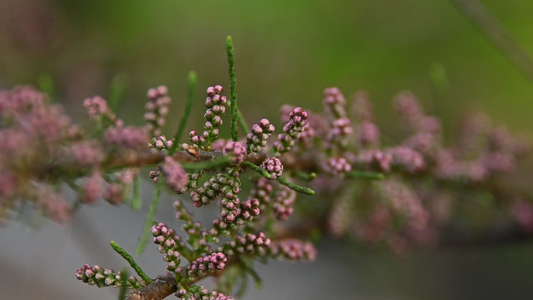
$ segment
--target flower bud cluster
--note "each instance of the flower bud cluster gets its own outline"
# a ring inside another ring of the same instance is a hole
[[[411,148],[404,146],[399,146],[388,150],[385,152],[391,155],[392,159],[392,165],[408,172],[409,173],[415,173],[425,170],[426,164],[424,158],[422,154],[416,151]]]
[[[105,200],[111,204],[116,205],[118,205],[122,203],[124,199],[124,193],[125,191],[124,186],[118,183],[109,183],[105,191],[102,196]]]
[[[223,86],[217,85],[216,86],[207,88],[207,97],[205,103],[207,109],[204,115],[206,122],[204,127],[207,132],[207,140],[209,144],[217,138],[219,134],[219,128],[223,122],[221,116],[225,113],[227,100],[226,96],[220,96],[223,90]]]
[[[102,194],[102,180],[101,176],[98,172],[94,172],[86,178],[84,183],[83,190],[81,194],[81,202],[85,204],[95,203]]]
[[[187,186],[188,181],[188,177],[186,172],[183,168],[173,157],[167,156],[163,164],[161,165],[160,170],[164,176],[166,184],[171,188],[174,192],[179,193]]]
[[[178,194],[182,194],[187,193],[188,190],[195,189],[198,187],[198,183],[200,178],[203,173],[202,169],[198,171],[192,172],[191,173],[187,173],[187,177],[188,181],[187,185],[183,189],[178,192]]]
[[[210,291],[202,286],[188,286],[189,291],[183,287],[178,289],[178,290],[175,294],[178,298],[182,299],[191,300],[233,300],[235,299],[224,294],[214,291]]]
[[[278,135],[278,140],[274,143],[273,147],[275,151],[281,154],[287,152],[294,146],[295,140],[299,139],[302,132],[304,131],[308,124],[307,121],[308,115],[306,111],[299,107],[295,107],[290,113],[288,122],[284,125],[283,129],[284,133]]]
[[[353,131],[350,120],[345,117],[338,119],[334,120],[330,125],[331,127],[328,133],[327,138],[324,144],[325,150],[331,150],[335,148],[342,150],[347,147],[349,142],[348,138],[352,135]]]
[[[34,88],[30,86],[17,86],[10,90],[0,90],[0,114],[4,119],[1,121],[5,122],[7,119],[11,119],[19,115],[23,115],[35,110],[44,110],[48,102],[48,98],[45,94],[38,91]]]
[[[227,261],[227,258],[225,254],[221,252],[217,252],[206,256],[198,258],[189,265],[186,269],[186,273],[190,279],[200,278],[205,276],[210,273],[224,269]]]
[[[220,194],[224,194],[225,198],[231,198],[240,192],[240,182],[237,177],[239,173],[225,174],[220,173],[215,176],[211,178],[203,184],[203,186],[191,192],[190,196],[193,201],[193,205],[196,207],[200,207],[208,204],[216,199]]]
[[[44,213],[47,217],[56,222],[62,222],[68,220],[71,216],[71,208],[67,201],[62,195],[57,193],[50,188],[46,186],[38,187],[35,201],[40,211]]]
[[[156,137],[162,134],[161,128],[165,125],[171,99],[168,95],[168,88],[165,86],[161,86],[149,89],[147,93],[148,101],[145,105],[146,111],[144,115],[144,119],[146,123],[146,127],[149,132],[151,137]]]
[[[251,191],[249,196],[256,199],[260,202],[260,206],[261,210],[265,209],[266,205],[270,203],[271,201],[271,194],[273,190],[274,187],[273,182],[264,177],[259,177],[255,182],[254,186]]]
[[[312,261],[316,259],[317,255],[317,250],[311,242],[304,242],[300,240],[296,239],[285,239],[273,242],[272,242],[269,248],[271,253],[274,257],[283,258],[293,261],[306,260]]]
[[[237,195],[230,192],[227,192],[223,197],[220,202],[221,206],[220,215],[222,221],[228,224],[234,224],[241,225],[245,222],[240,217],[241,214],[240,201]]]
[[[117,121],[116,115],[112,112],[106,100],[98,96],[90,98],[86,98],[83,103],[83,108],[84,106],[86,112],[92,120],[96,121],[100,125],[106,127],[110,125],[115,124]]]
[[[172,147],[173,143],[173,140],[169,140],[163,135],[156,137],[155,139],[155,136],[152,140],[152,143],[149,145],[159,151],[168,150]]]
[[[379,128],[374,122],[364,121],[357,125],[357,129],[356,142],[359,147],[366,148],[371,147],[375,147],[379,146],[380,138],[380,132]]]
[[[95,285],[99,287],[106,287],[110,286],[115,287],[119,287],[122,285],[121,278],[121,272],[114,273],[116,272],[111,269],[102,269],[99,265],[91,266],[87,264],[80,268],[76,271],[76,278],[90,285]],[[133,289],[137,289],[142,287],[142,285],[135,276],[129,276],[127,283],[128,287]]]
[[[442,180],[448,180],[454,182],[459,182],[480,183],[486,181],[489,177],[489,173],[483,162],[479,160],[460,160],[452,151],[446,150],[442,150],[437,153],[437,156],[435,162],[436,166],[434,172],[435,177]]]
[[[274,214],[277,219],[283,221],[287,220],[291,216],[293,212],[293,206],[296,199],[296,192],[286,186],[280,186],[280,188],[275,195],[273,206]]]
[[[261,166],[263,169],[267,171],[271,178],[271,179],[275,179],[283,175],[283,165],[280,159],[276,157],[272,157],[274,158],[269,158],[264,161]]]
[[[139,168],[130,168],[117,172],[116,172],[110,176],[108,185],[102,196],[105,200],[114,205],[117,205],[122,203],[125,197],[126,192],[129,190],[133,183],[135,178],[139,172]]]
[[[424,111],[421,106],[417,98],[411,92],[401,92],[394,100],[394,105],[396,110],[413,133],[404,143],[407,146],[422,153],[430,153],[441,147],[441,135],[442,127],[440,123],[440,120],[434,117],[425,115]]]
[[[307,122],[308,124],[303,132],[301,132],[299,139],[298,148],[311,149],[314,143],[314,138],[318,136],[322,136],[326,129],[327,123],[322,116],[317,115],[307,112]],[[281,108],[281,120],[283,124],[287,123],[290,119],[290,114],[294,109],[296,107],[289,105],[283,105]]]
[[[324,100],[323,100],[326,113],[328,114],[330,119],[340,119],[346,117],[346,101],[340,90],[336,87],[333,87],[325,89],[324,94]]]
[[[336,157],[332,157],[332,158],[327,159],[322,167],[325,172],[332,175],[336,177],[342,176],[347,173],[351,171],[351,166],[347,160],[345,158],[341,157],[340,158]]]
[[[167,269],[169,272],[178,273],[181,271],[180,265],[181,257],[180,253],[178,251],[180,248],[185,247],[185,243],[184,243],[179,235],[175,234],[175,231],[164,223],[161,222],[156,225],[152,226],[151,232],[154,237],[153,242],[158,245],[159,252],[164,254],[164,261],[167,262]]]
[[[260,204],[259,200],[255,199],[249,199],[245,201],[240,203],[240,210],[241,212],[237,219],[241,219],[242,223],[252,221],[255,217],[259,216],[261,210],[259,209]],[[238,224],[241,223],[241,222],[237,222]]]
[[[64,157],[68,157],[71,158],[73,164],[76,164],[82,167],[92,167],[97,166],[101,164],[105,158],[105,154],[99,142],[95,140],[89,141],[81,141],[72,143],[70,146],[64,149]]]
[[[223,153],[229,156],[232,163],[236,165],[238,165],[242,164],[245,160],[247,156],[247,150],[245,146],[239,142],[229,141],[225,146],[223,150]]]
[[[394,211],[404,214],[407,219],[407,227],[414,229],[425,229],[429,224],[429,215],[427,211],[423,206],[420,197],[410,188],[395,178],[384,180],[384,181],[379,190],[383,193],[383,197],[388,200],[391,207]]]
[[[184,221],[183,229],[188,235],[187,243],[193,247],[196,251],[207,252],[212,252],[208,242],[219,243],[220,239],[217,235],[212,235],[207,231],[202,229],[202,223],[194,221],[192,214],[187,211],[180,200],[176,200],[173,206],[176,212],[176,219]]]
[[[424,115],[424,112],[418,100],[412,93],[408,91],[404,91],[399,94],[394,98],[393,103],[394,108],[397,112],[408,125],[415,128],[417,124]]]
[[[350,161],[357,166],[361,168],[366,169],[377,170],[383,172],[388,172],[391,170],[393,158],[391,154],[381,150],[362,150],[355,156],[350,158]]]
[[[111,127],[106,129],[104,133],[104,141],[109,145],[126,148],[143,148],[147,147],[149,139],[147,133],[144,128],[140,128],[132,126],[128,126],[124,127]]]
[[[202,146],[205,144],[208,138],[208,132],[204,131],[202,135],[199,135],[197,131],[193,130],[189,132],[189,140],[191,141],[192,145],[192,146],[189,145],[185,143],[182,145],[182,149],[186,151],[189,147],[193,147],[197,149],[202,149],[206,147]]]
[[[193,218],[191,214],[186,210],[181,200],[176,200],[173,204],[174,209],[177,213],[175,215],[176,219],[185,221],[186,225],[194,223],[193,222]]]
[[[349,138],[353,132],[350,119],[347,117],[346,108],[346,102],[343,95],[337,87],[333,87],[331,88],[327,88],[324,92],[324,105],[329,123],[329,128],[326,139],[324,143],[324,148],[329,151],[336,149],[342,153],[349,143]]]
[[[259,123],[253,125],[251,131],[247,136],[247,152],[250,154],[255,153],[259,153],[262,148],[266,146],[268,138],[271,136],[275,129],[274,125],[272,125],[268,119],[261,119]]]
[[[268,254],[270,250],[271,240],[262,232],[255,234],[247,234],[244,236],[240,235],[236,236],[233,240],[225,244],[223,247],[224,252],[229,255],[250,254],[256,254],[260,256],[264,256]]]
[[[335,198],[329,211],[327,222],[327,227],[328,231],[334,238],[338,238],[346,234],[352,224],[354,217],[353,211],[355,204],[353,201],[354,195],[351,191],[342,194]]]

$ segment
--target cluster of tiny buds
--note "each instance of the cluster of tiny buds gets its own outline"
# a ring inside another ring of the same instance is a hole
[[[177,193],[180,193],[187,185],[188,181],[188,177],[186,172],[183,168],[173,157],[167,156],[164,162],[160,168],[161,172],[164,174],[166,183],[171,189]]]
[[[168,263],[167,266],[167,270],[170,272],[175,273],[179,273],[181,272],[181,268],[179,267],[181,259],[181,257],[180,253],[176,250],[172,249],[168,249],[164,256],[164,261]]]
[[[206,98],[205,105],[207,108],[206,112],[204,116],[206,120],[204,127],[208,132],[208,136],[211,142],[218,137],[219,132],[218,128],[223,124],[222,120],[221,115],[224,114],[226,108],[227,98],[220,95],[223,90],[222,86],[216,85],[216,86],[207,88],[207,93],[208,97]]]
[[[233,141],[229,141],[225,146],[223,150],[223,153],[229,156],[232,163],[238,165],[245,161],[245,160],[247,156],[247,152],[246,148],[242,143]]]
[[[132,148],[143,148],[147,146],[149,139],[146,131],[142,128],[131,126],[127,126],[125,127],[113,127],[107,128],[104,134],[104,141],[110,145],[114,145],[119,147]]]
[[[359,146],[363,147],[372,146],[379,146],[380,136],[380,131],[378,127],[375,123],[366,121],[358,125],[357,135],[356,139]]]
[[[226,234],[230,224],[243,225],[244,223],[252,220],[260,214],[260,202],[256,199],[249,199],[241,203],[238,198],[234,197],[233,199],[222,199],[221,204],[222,208],[220,213],[221,219],[215,219],[213,222],[213,228],[211,231],[212,235]]]
[[[167,271],[174,273],[180,273],[182,269],[179,267],[181,259],[181,256],[177,249],[186,245],[179,235],[176,235],[174,229],[167,227],[165,223],[159,223],[156,225],[152,226],[151,232],[154,237],[153,242],[158,245],[158,250],[164,254],[164,261],[167,262]]]
[[[248,234],[245,236],[237,236],[231,241],[224,245],[225,252],[229,255],[242,254],[246,253],[251,254],[256,253],[262,256],[266,255],[268,253],[271,242],[266,236],[263,232],[260,232],[256,234]]]
[[[171,148],[173,144],[173,140],[169,140],[163,135],[161,135],[156,138],[154,137],[150,146],[160,151],[165,150],[167,150]]]
[[[98,172],[94,172],[86,178],[84,184],[83,189],[81,195],[81,202],[85,204],[94,203],[98,200],[102,193],[102,178]]]
[[[233,198],[234,194],[238,194],[240,191],[240,184],[235,177],[239,174],[223,174],[219,173],[208,181],[203,184],[203,186],[194,191],[191,192],[190,196],[193,201],[193,206],[198,207],[208,204],[216,198],[220,193],[224,193],[224,198]]]
[[[152,136],[157,136],[161,135],[161,127],[165,125],[166,120],[166,116],[169,110],[169,106],[171,102],[171,99],[168,95],[168,90],[166,86],[158,86],[160,87],[148,89],[147,96],[149,100],[145,105],[146,112],[144,115],[144,120],[148,123],[146,125]]]
[[[271,199],[270,195],[273,190],[274,186],[271,181],[266,178],[261,176],[258,179],[255,183],[254,188],[251,190],[250,197],[257,198],[261,205],[262,210],[264,206],[271,201]]]
[[[183,247],[184,243],[179,235],[176,235],[174,229],[170,228],[165,223],[161,222],[151,227],[151,232],[154,237],[153,242],[158,245],[158,250],[162,253],[167,253],[168,250],[175,250],[179,247]]]
[[[260,212],[260,202],[256,199],[248,199],[240,204],[241,212],[239,218],[246,222],[247,221],[251,221],[255,217],[259,216]]]
[[[223,270],[227,262],[227,258],[224,253],[220,252],[216,252],[218,253],[213,253],[204,257],[200,257],[187,266],[186,271],[187,275],[192,279],[194,278],[203,277],[209,273],[214,272],[218,270]]]
[[[112,113],[107,101],[102,98],[97,96],[90,98],[86,98],[82,104],[90,118],[98,122],[102,122],[105,117],[111,122],[115,122],[116,116]]]
[[[393,166],[398,167],[411,173],[415,173],[424,170],[426,166],[423,155],[422,154],[408,147],[404,146],[400,146],[398,147],[392,148],[386,151],[386,152],[392,156],[392,162]]]
[[[288,219],[292,215],[293,211],[293,205],[297,196],[295,191],[285,186],[281,186],[275,196],[273,207],[275,217],[279,220],[283,221]]]
[[[332,122],[330,132],[329,130],[327,140],[325,146],[326,149],[331,149],[335,143],[342,149],[347,146],[348,142],[347,137],[351,135],[353,131],[350,120],[344,116],[343,118],[337,119]]]
[[[234,195],[230,194],[225,196],[221,201],[221,210],[220,214],[221,218],[224,222],[229,224],[236,223],[244,223],[239,217],[241,213],[240,205],[240,201],[238,197]]]
[[[282,257],[288,259],[292,261],[303,260],[315,260],[317,256],[317,250],[311,242],[304,242],[300,240],[296,239],[286,239],[274,242],[273,242],[270,248],[272,255],[278,257]]]
[[[268,139],[275,129],[274,125],[272,125],[268,119],[263,119],[258,123],[253,125],[251,131],[247,136],[247,149],[249,153],[257,153],[261,151],[261,148],[265,147]]]
[[[408,124],[413,125],[413,122],[416,122],[420,117],[424,115],[423,110],[419,102],[411,92],[405,91],[395,97],[393,104],[395,109],[402,117]]]
[[[326,172],[334,176],[341,176],[351,171],[351,166],[349,162],[344,158],[342,157],[332,157],[325,161],[324,165],[322,166],[325,172]]]
[[[192,292],[188,291],[184,288],[179,289],[175,294],[178,298],[182,299],[191,300],[234,300],[234,298],[228,296],[221,293],[215,291],[211,291],[211,292],[202,286],[198,287],[198,291]]]
[[[334,119],[338,119],[346,116],[345,106],[346,108],[346,101],[344,97],[339,89],[335,87],[331,87],[324,90],[324,105],[327,111],[331,114]]]
[[[86,167],[97,166],[105,159],[105,154],[99,142],[95,140],[89,141],[82,141],[73,143],[73,144],[65,149],[65,157],[70,157],[74,163],[82,167]]]
[[[150,170],[149,173],[149,177],[155,182],[153,183],[157,183],[159,179],[160,173],[161,173],[159,169],[159,165],[158,168],[155,170]]]
[[[435,176],[440,179],[445,179],[453,181],[468,182],[473,182],[477,183],[485,181],[489,175],[488,169],[485,166],[483,161],[463,161],[456,158],[451,151],[443,150],[438,152],[436,159],[436,165]]]
[[[111,269],[102,269],[99,265],[92,266],[85,264],[84,266],[76,271],[76,275],[77,279],[89,284],[90,285],[95,285],[99,287],[106,287],[110,286],[117,287],[121,286],[121,272],[116,273]],[[136,289],[142,287],[142,285],[135,276],[130,276],[127,281],[128,287]]]
[[[200,136],[196,130],[193,130],[189,132],[189,139],[194,146],[189,146],[188,144],[184,143],[182,145],[182,150],[186,150],[190,147],[194,147],[198,149],[203,147],[203,146],[208,138],[209,134],[206,130]]]
[[[299,107],[295,107],[290,113],[288,122],[284,125],[283,129],[284,133],[278,135],[278,141],[275,142],[273,146],[275,151],[281,153],[287,152],[291,149],[294,144],[294,141],[299,138],[301,134],[305,129],[307,125],[307,121],[308,115],[306,111]]]
[[[380,150],[362,150],[354,157],[350,159],[353,163],[362,167],[371,168],[376,167],[379,171],[388,172],[391,170],[393,158],[391,154]]]
[[[105,200],[111,204],[116,205],[117,205],[121,204],[124,198],[124,187],[122,184],[118,183],[110,183],[107,187],[105,191],[102,196]]]
[[[11,114],[24,113],[28,110],[36,109],[45,106],[48,101],[46,94],[40,92],[31,86],[17,86],[10,90],[0,90],[0,114]]]
[[[276,157],[273,158],[269,158],[262,163],[261,167],[268,172],[271,178],[271,179],[275,179],[283,175],[283,165],[280,159]]]

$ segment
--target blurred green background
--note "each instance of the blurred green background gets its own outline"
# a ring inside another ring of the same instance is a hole
[[[409,89],[419,96],[427,109],[434,113],[437,107],[447,113],[435,112],[448,118],[472,107],[481,108],[498,120],[508,123],[510,127],[523,130],[531,128],[529,112],[532,106],[533,86],[477,29],[450,1],[403,0],[299,1],[180,1],[174,0],[138,1],[2,0],[0,6],[0,86],[6,88],[23,83],[37,84],[40,75],[49,74],[56,81],[58,98],[74,113],[82,111],[78,104],[86,97],[96,95],[107,96],[111,80],[119,75],[129,83],[120,114],[128,121],[140,123],[145,92],[148,88],[163,84],[168,86],[175,100],[174,107],[179,109],[186,94],[186,76],[191,69],[198,72],[200,92],[209,85],[220,83],[227,87],[226,62],[224,44],[226,35],[232,35],[236,46],[238,89],[241,107],[252,121],[264,116],[276,116],[281,104],[289,103],[320,111],[323,88],[334,85],[340,87],[347,96],[359,89],[367,89],[377,107],[379,123],[387,131],[397,127],[389,101],[399,91]],[[533,2],[526,0],[483,0],[485,5],[528,52],[533,52]],[[438,103],[429,71],[436,65],[443,66],[448,76],[449,88],[447,96]]]
[[[75,116],[82,115],[81,103],[85,97],[109,94],[110,84],[118,75],[128,86],[118,114],[128,122],[141,124],[146,91],[151,87],[167,85],[174,100],[171,111],[177,116],[169,122],[175,127],[185,101],[188,71],[195,70],[199,78],[198,102],[193,111],[197,124],[201,123],[203,89],[216,83],[228,86],[225,37],[232,34],[236,49],[239,104],[249,122],[270,116],[279,124],[277,117],[280,105],[287,103],[321,111],[322,90],[329,86],[339,86],[347,96],[360,89],[368,90],[377,109],[378,122],[385,132],[395,132],[398,122],[390,105],[392,97],[401,90],[412,90],[430,112],[445,116],[447,127],[465,110],[479,108],[516,130],[532,130],[533,85],[449,1],[408,0],[280,1],[223,1],[219,0],[189,1],[168,0],[88,1],[56,0],[1,0],[0,5],[0,88],[9,88],[18,84],[38,84],[43,75],[51,77],[55,83],[57,99]],[[359,288],[372,299],[458,299],[483,295],[483,299],[520,298],[531,293],[533,243],[494,249],[441,250],[432,254],[422,253],[402,261],[374,254],[358,253],[354,263],[336,262],[349,268],[360,268],[352,281],[347,268],[344,272],[345,287]],[[485,5],[528,52],[533,53],[533,0],[482,0]],[[438,66],[446,71],[449,88],[443,98],[437,97],[430,73]],[[331,258],[349,258],[351,254],[338,255],[335,251],[323,251]],[[265,289],[277,289],[266,279]],[[315,274],[316,269],[304,269],[307,274]],[[270,282],[283,277],[273,274]]]

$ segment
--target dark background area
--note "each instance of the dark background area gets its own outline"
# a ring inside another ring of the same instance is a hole
[[[300,1],[179,1],[175,0],[139,1],[1,0],[0,5],[0,88],[10,88],[18,84],[37,84],[50,77],[55,84],[55,99],[67,107],[68,112],[83,122],[81,103],[85,97],[109,94],[111,82],[118,77],[128,84],[118,113],[126,122],[141,124],[146,90],[157,85],[168,85],[173,100],[169,128],[175,128],[185,102],[188,71],[196,70],[199,80],[198,103],[194,109],[190,129],[202,123],[202,92],[207,86],[217,84],[228,85],[225,37],[232,34],[236,50],[239,104],[249,122],[266,116],[279,124],[278,114],[281,104],[294,104],[320,112],[323,88],[336,85],[348,96],[359,89],[367,89],[375,105],[379,124],[388,135],[395,136],[398,120],[390,105],[392,97],[401,90],[412,90],[429,112],[442,116],[448,130],[466,110],[481,109],[515,130],[530,132],[532,128],[533,85],[449,1],[404,0]],[[417,251],[402,259],[383,251],[354,248],[340,242],[324,240],[319,246],[320,256],[316,263],[296,264],[275,262],[258,268],[264,280],[262,291],[249,288],[248,299],[531,299],[533,295],[533,244],[529,242],[481,247],[453,247]],[[20,222],[7,222],[0,230],[0,299],[113,299],[117,290],[90,287],[77,281],[73,272],[84,263],[101,264],[118,270],[126,264],[107,245],[112,238],[133,252],[144,221],[145,210],[138,212],[101,203],[96,207],[83,207],[69,226],[40,221],[38,230]],[[484,0],[484,4],[528,52],[533,52],[533,0]],[[165,266],[153,246],[139,261],[151,276],[158,275]],[[443,97],[435,93],[434,70],[446,70],[448,85]],[[169,201],[160,203],[160,219],[172,220]],[[151,188],[147,185],[144,189],[148,200]]]

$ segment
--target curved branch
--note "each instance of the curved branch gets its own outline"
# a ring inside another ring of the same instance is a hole
[[[162,277],[156,279],[146,286],[142,288],[137,290],[133,290],[127,293],[126,298],[128,300],[161,300],[169,296],[177,291],[177,283],[173,275]]]

